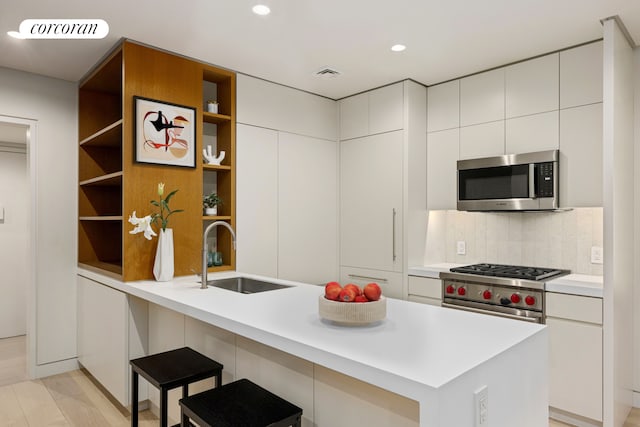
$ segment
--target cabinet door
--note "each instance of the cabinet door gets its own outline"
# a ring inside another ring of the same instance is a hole
[[[248,273],[277,277],[277,227],[278,217],[277,194],[278,190],[277,173],[278,157],[277,150],[278,136],[277,131],[237,124],[237,250],[237,270]]]
[[[455,128],[460,126],[460,97],[460,80],[455,80],[450,82],[428,87],[428,105],[427,128],[428,132],[432,132],[442,130]]]
[[[504,68],[501,68],[461,79],[460,84],[460,126],[466,126],[500,120],[504,120],[505,116],[504,89]]]
[[[403,131],[397,131],[388,133],[341,142],[341,265],[392,271],[402,271],[403,193],[403,165]]]
[[[77,276],[78,343],[78,361],[110,392],[120,404],[126,407],[129,403],[128,326],[127,320],[129,316],[126,294],[81,276]]]
[[[439,279],[414,276],[408,276],[408,291],[409,295],[431,298],[440,301],[442,300],[442,281]]]
[[[560,206],[565,207],[587,207],[602,206],[602,182],[603,178],[602,143],[602,103],[562,110],[560,112]]]
[[[602,326],[548,317],[546,323],[548,327],[549,335],[550,366],[549,373],[549,405],[555,408],[602,422]]]
[[[558,111],[549,112],[514,118],[506,120],[505,154],[510,154],[523,153],[547,150],[559,149],[559,115]]]
[[[318,139],[280,132],[278,144],[278,242],[278,278],[301,281],[309,283],[325,283],[336,279],[338,262],[338,235],[337,231],[338,215],[338,167],[337,142]]]
[[[505,67],[505,100],[506,118],[518,117],[533,114],[557,110],[559,105],[559,57],[556,53]]]
[[[376,89],[369,92],[369,135],[403,129],[403,84],[402,82]]]
[[[431,210],[456,209],[457,193],[457,161],[459,158],[459,129],[454,129],[438,132],[428,133],[427,138],[427,208]]]
[[[403,290],[403,273],[384,271],[358,268],[341,266],[340,271],[340,283],[344,284],[349,283],[353,283],[363,288],[367,284],[373,282],[377,283],[381,287],[383,296],[400,299],[405,299],[405,293]]]
[[[368,135],[369,127],[369,120],[368,105],[369,99],[367,93],[364,93],[339,100],[340,118],[340,139],[343,140],[360,137]]]
[[[466,159],[487,157],[503,155],[505,148],[505,121],[495,121],[497,122],[486,123],[460,128],[460,159]]]
[[[560,52],[560,108],[567,108],[576,106],[602,102],[603,98],[602,92],[603,82],[603,42],[598,42],[586,45]]]

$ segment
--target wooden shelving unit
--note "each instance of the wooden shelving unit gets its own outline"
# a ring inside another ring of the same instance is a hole
[[[156,190],[158,182],[164,182],[168,191],[179,190],[171,201],[171,208],[185,211],[171,217],[170,226],[174,231],[175,276],[188,275],[200,265],[203,226],[212,220],[226,221],[235,228],[235,114],[236,78],[234,73],[124,39],[81,82],[79,88],[79,161],[78,260],[80,265],[127,281],[153,278],[152,269],[158,239],[148,241],[140,235],[131,235],[127,219],[135,210],[140,217],[156,211],[149,201],[157,198]],[[196,108],[196,168],[173,167],[164,165],[136,163],[134,159],[134,95]],[[218,251],[222,252],[224,265],[209,269],[215,271],[235,269],[235,256],[228,231],[221,228],[215,231]],[[211,217],[202,215],[202,196],[213,188],[223,198],[224,204],[218,208],[220,215]],[[203,165],[202,148],[215,143],[216,152],[223,149],[227,154],[221,166]],[[219,102],[219,114],[204,112],[205,101],[212,98]]]

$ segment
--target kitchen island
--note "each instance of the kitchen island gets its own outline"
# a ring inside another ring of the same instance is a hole
[[[297,389],[282,377],[263,385],[304,408],[304,426],[374,425],[368,417],[375,413],[375,425],[466,426],[476,425],[498,427],[546,425],[548,416],[547,335],[545,326],[391,299],[387,300],[387,319],[367,326],[347,327],[328,322],[318,317],[318,297],[325,290],[319,286],[244,275],[292,286],[284,289],[252,294],[242,294],[216,288],[200,289],[195,276],[177,278],[170,282],[141,281],[125,283],[85,269],[78,269],[79,279],[107,287],[204,325],[211,325],[234,337],[224,342],[236,344],[234,367],[225,361],[226,381],[245,375],[259,383],[274,366],[273,356],[283,355],[285,365],[305,361],[309,369],[296,370],[294,378],[305,377],[296,384],[306,384],[308,389]],[[479,409],[476,393],[486,386],[488,394],[487,415],[489,423],[474,425]],[[168,332],[172,324],[157,325],[149,308],[148,339]],[[247,347],[260,345],[251,358],[239,362]],[[210,275],[211,279],[237,276],[235,271]],[[304,394],[310,395],[307,403],[295,399]],[[380,399],[367,397],[379,393],[375,390],[385,391]],[[371,407],[358,404],[366,401]],[[223,357],[231,358],[229,350]]]

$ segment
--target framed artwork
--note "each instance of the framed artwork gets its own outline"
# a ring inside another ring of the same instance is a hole
[[[146,163],[195,168],[196,160],[196,110],[193,108],[146,98],[134,96],[134,158],[136,163]]]

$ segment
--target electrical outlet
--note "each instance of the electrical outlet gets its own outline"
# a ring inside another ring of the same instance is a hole
[[[594,264],[603,264],[603,247],[594,246],[592,247],[591,248],[591,263]]]
[[[456,246],[458,255],[465,255],[466,253],[466,242],[464,241],[457,241],[457,245]]]
[[[488,418],[488,387],[485,385],[480,388],[474,392],[475,416],[475,427],[488,427],[489,423]]]

